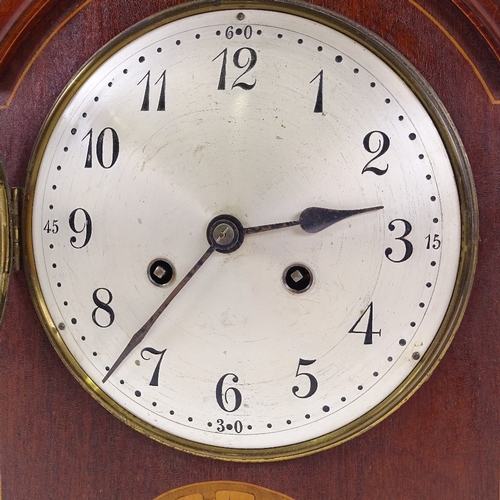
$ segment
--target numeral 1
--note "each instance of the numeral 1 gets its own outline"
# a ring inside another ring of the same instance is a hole
[[[322,70],[311,80],[311,84],[312,83],[319,78],[317,95],[314,109],[314,113],[323,113],[323,70]]]

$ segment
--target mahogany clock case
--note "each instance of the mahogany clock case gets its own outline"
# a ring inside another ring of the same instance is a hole
[[[23,272],[13,271],[0,338],[0,365],[3,393],[0,403],[0,493],[4,499],[39,498],[118,498],[153,499],[164,491],[200,481],[233,480],[255,483],[299,500],[309,498],[498,499],[500,466],[498,385],[500,377],[500,342],[496,333],[500,279],[496,258],[498,250],[496,163],[499,151],[497,136],[500,119],[499,7],[492,1],[382,0],[324,1],[321,5],[349,17],[377,33],[407,57],[427,79],[448,110],[465,144],[476,184],[481,221],[478,268],[471,299],[456,338],[432,377],[405,405],[379,425],[354,440],[325,452],[291,461],[268,464],[239,464],[205,459],[172,450],[141,435],[111,416],[77,384],[52,348],[36,316]],[[59,2],[45,0],[31,3],[4,2],[0,8],[0,150],[9,186],[24,186],[30,154],[43,120],[59,93],[82,64],[108,40],[141,19],[171,5],[168,1],[82,0]]]

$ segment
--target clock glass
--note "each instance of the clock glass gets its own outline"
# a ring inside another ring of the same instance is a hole
[[[37,309],[52,342],[72,373],[103,405],[127,423],[158,440],[194,453],[238,460],[269,460],[303,455],[334,445],[361,433],[398,407],[429,375],[450,342],[461,317],[471,285],[475,259],[476,210],[473,185],[465,154],[454,128],[436,96],[406,60],[371,33],[345,19],[298,3],[228,3],[220,5],[190,4],[149,18],[109,43],[89,61],[66,88],[45,123],[32,158],[26,198],[26,254]]]

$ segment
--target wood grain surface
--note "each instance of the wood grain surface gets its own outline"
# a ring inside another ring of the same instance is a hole
[[[500,63],[500,5],[497,0],[453,0],[471,21],[477,29],[483,36],[493,51]]]
[[[3,0],[0,4],[0,73],[16,49],[26,35],[28,31],[43,15],[47,13],[51,5],[56,0]]]
[[[500,335],[498,331],[500,307],[500,202],[500,140],[500,64],[498,58],[498,1],[468,2],[470,8],[485,6],[489,13],[483,22],[478,10],[466,10],[462,2],[451,0],[316,0],[319,4],[345,15],[371,29],[401,51],[428,80],[446,106],[461,135],[471,163],[479,201],[481,235],[478,268],[472,296],[462,324],[451,347],[429,381],[393,415],[363,435],[329,451],[296,460],[266,464],[238,464],[195,457],[158,444],[115,419],[87,394],[71,376],[52,348],[36,316],[23,272],[13,272],[0,339],[0,371],[2,392],[0,398],[0,499],[5,500],[113,500],[152,500],[164,492],[193,483],[221,480],[247,482],[277,491],[296,500],[500,500]],[[24,186],[30,154],[40,127],[55,99],[79,67],[105,42],[139,20],[175,3],[167,0],[69,0],[53,3],[26,28],[19,28],[14,46],[6,35],[30,2],[2,1],[0,30],[4,41],[0,53],[9,53],[0,78],[0,150],[10,186]]]

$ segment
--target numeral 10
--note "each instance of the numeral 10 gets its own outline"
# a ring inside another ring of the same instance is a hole
[[[105,169],[108,169],[114,166],[118,158],[120,145],[117,132],[112,127],[106,127],[99,133],[96,144],[95,151],[95,155],[100,166]],[[93,134],[93,129],[90,129],[88,133],[83,137],[82,142],[88,138],[88,146],[84,168],[93,168],[94,151]],[[105,155],[105,149],[107,150]]]

